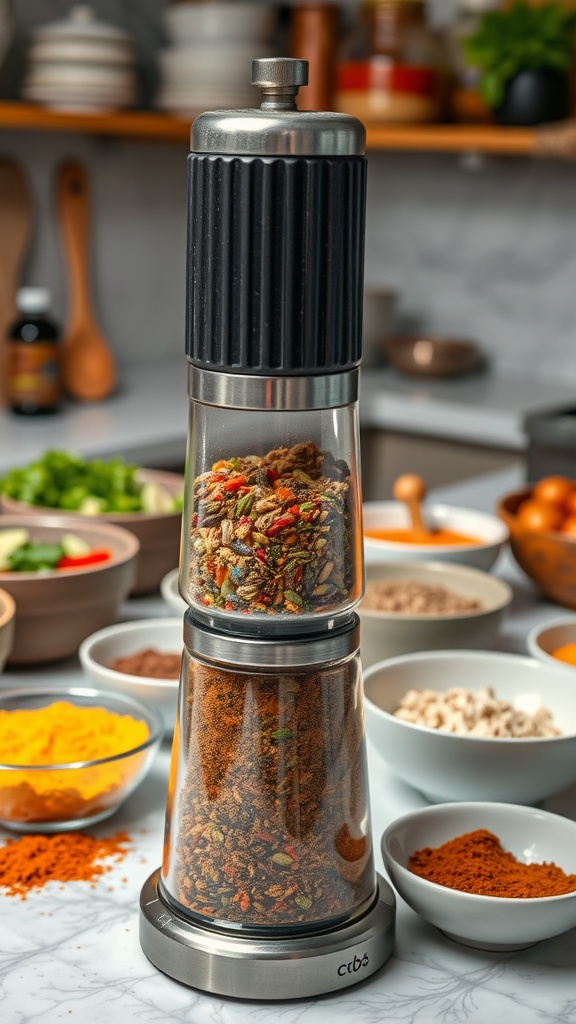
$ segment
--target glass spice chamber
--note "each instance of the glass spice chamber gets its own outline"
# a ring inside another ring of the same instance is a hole
[[[361,349],[365,188],[364,127],[348,115],[297,111],[294,95],[307,80],[307,62],[280,58],[253,61],[253,80],[264,93],[260,111],[211,111],[192,125],[189,182],[187,325],[188,389],[191,403],[179,589],[187,602],[178,713],[173,742],[162,865],[141,890],[140,939],[145,953],[164,973],[202,990],[245,998],[283,999],[344,988],[379,968],[392,952],[395,896],[375,872],[370,825],[359,650],[359,621],[353,609],[364,593],[357,404]]]

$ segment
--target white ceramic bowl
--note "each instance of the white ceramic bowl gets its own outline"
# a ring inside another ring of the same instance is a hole
[[[173,615],[182,617],[188,606],[186,602],[181,596],[179,590],[179,569],[177,568],[167,573],[162,580],[160,586],[161,594]]]
[[[79,648],[79,658],[84,671],[94,685],[141,700],[154,707],[161,713],[166,733],[171,734],[174,728],[179,683],[177,679],[163,679],[139,676],[117,671],[109,667],[116,658],[129,656],[147,648],[154,648],[164,653],[181,653],[183,646],[183,618],[162,618],[124,622],[99,631],[86,638]]]
[[[487,829],[498,836],[504,849],[510,851],[518,860],[536,862],[554,862],[568,874],[576,873],[576,822],[542,810],[499,803],[456,803],[425,808],[400,817],[385,830],[381,844],[384,863],[395,888],[412,909],[451,938],[465,945],[492,951],[523,949],[541,940],[563,933],[576,925],[576,891],[565,895],[540,898],[505,898],[476,895],[445,887],[419,877],[406,868],[410,854],[425,847],[437,847],[455,837],[480,828]]]
[[[569,644],[576,644],[576,616],[566,616],[566,615],[535,627],[530,631],[527,637],[527,647],[530,654],[546,665],[556,668],[560,668],[572,674],[574,682],[576,684],[576,666],[553,657],[551,652],[559,647]]]
[[[395,773],[426,796],[431,802],[495,800],[529,804],[538,802],[560,791],[576,781],[576,704],[574,683],[567,672],[546,666],[534,659],[520,655],[490,651],[432,651],[405,655],[375,664],[364,675],[365,710],[367,735],[382,758]],[[490,685],[497,697],[533,712],[539,705],[548,708],[562,735],[550,738],[488,738],[459,735],[406,722],[393,715],[404,694],[410,689],[442,691],[455,686],[475,691]]]
[[[440,528],[454,531],[462,535],[477,539],[480,543],[446,545],[414,544],[382,540],[364,536],[364,550],[366,562],[390,560],[432,560],[465,564],[487,571],[493,566],[503,545],[507,542],[509,535],[508,526],[497,516],[469,509],[431,502],[423,506],[424,519],[429,528]],[[410,524],[408,511],[404,503],[393,501],[366,502],[363,507],[364,529],[383,529],[408,528]]]
[[[357,609],[361,625],[361,656],[364,669],[383,659],[417,651],[453,648],[486,648],[491,646],[497,637],[502,620],[513,596],[510,586],[498,578],[480,570],[465,566],[439,562],[399,562],[370,563],[366,568],[366,581],[409,581],[435,586],[441,586],[462,597],[478,599],[483,606],[477,610],[439,615],[401,613],[364,608],[362,601]]]
[[[250,43],[235,43],[229,44],[221,41],[200,39],[186,47],[162,50],[158,53],[157,60],[163,84],[167,86],[207,89],[213,86],[218,90],[234,88],[251,88],[255,95],[259,95],[259,91],[251,85],[252,60],[254,56],[254,45]],[[272,49],[267,46],[259,46],[257,57],[272,56]]]
[[[180,47],[202,40],[229,40],[238,42],[247,41],[254,43],[263,42],[268,39],[273,31],[277,14],[275,7],[266,3],[224,2],[215,3],[196,1],[167,6],[163,13],[164,25],[169,39]],[[261,56],[258,52],[252,56]]]

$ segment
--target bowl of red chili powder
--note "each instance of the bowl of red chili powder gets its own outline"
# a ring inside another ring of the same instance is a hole
[[[382,835],[381,848],[385,867],[395,888],[412,909],[450,938],[466,946],[493,951],[522,949],[569,930],[576,925],[576,822],[556,814],[520,805],[492,803],[439,804],[408,813],[392,822]]]

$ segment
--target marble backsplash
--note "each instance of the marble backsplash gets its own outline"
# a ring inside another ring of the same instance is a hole
[[[488,158],[477,163],[452,155],[370,153],[366,257],[366,282],[398,289],[399,326],[476,339],[498,370],[542,375],[576,383],[576,172],[574,165],[519,158]],[[67,303],[66,280],[55,213],[54,172],[60,160],[72,157],[85,162],[92,184],[91,276],[96,313],[120,364],[183,352],[184,324],[186,200],[186,147],[69,135],[2,132],[0,155],[21,160],[28,172],[36,210],[35,232],[22,283],[49,285],[53,292],[55,314],[64,321]],[[143,101],[152,102],[155,84],[155,54],[163,42],[161,23],[163,0],[94,0],[98,15],[133,31],[138,48]],[[0,70],[0,97],[15,95],[26,34],[32,25],[65,16],[72,3],[63,0],[17,0],[16,42],[6,67]]]

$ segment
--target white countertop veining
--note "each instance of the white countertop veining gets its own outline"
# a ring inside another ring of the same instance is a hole
[[[138,463],[158,466],[183,464],[188,427],[187,360],[183,357],[133,365],[124,375],[117,392],[105,401],[92,404],[65,403],[61,412],[49,417],[21,417],[0,408],[0,473],[11,467],[24,465],[49,448],[68,448],[89,457],[119,454]],[[575,391],[566,385],[532,376],[497,376],[487,372],[451,380],[423,380],[402,376],[391,369],[363,371],[360,392],[360,420],[363,427],[427,435],[520,452],[527,446],[522,423],[527,412],[568,407],[575,403]]]
[[[235,1000],[209,996],[175,982],[157,971],[141,952],[138,937],[138,898],[143,881],[160,864],[169,746],[164,744],[148,778],[116,816],[98,827],[102,835],[126,829],[132,837],[133,850],[92,888],[88,883],[49,884],[25,900],[0,895],[0,990],[2,994],[1,1024],[61,1024],[108,1024],[111,1020],[139,1024],[247,1024],[339,1024],[381,1024],[486,1024],[491,1021],[513,1024],[568,1024],[576,1019],[574,968],[576,964],[576,930],[517,953],[496,954],[467,949],[445,938],[398,899],[396,948],[392,957],[378,973],[356,986],[315,999],[265,1003]],[[497,645],[501,649],[524,652],[526,633],[533,624],[560,615],[560,608],[540,599],[535,588],[517,569],[508,553],[502,554],[495,571],[514,584],[514,604]],[[425,804],[425,799],[395,778],[368,740],[368,752],[373,826],[378,870],[383,871],[378,842],[384,827],[399,814]],[[497,496],[519,484],[519,471],[507,470],[435,492],[435,497],[452,503],[491,509]],[[0,677],[0,686],[47,683],[82,684],[83,677],[76,658],[43,670],[9,671]],[[131,618],[170,614],[159,597],[127,601],[120,617]],[[545,803],[547,808],[576,818],[576,787]],[[0,832],[2,842],[10,837]]]

